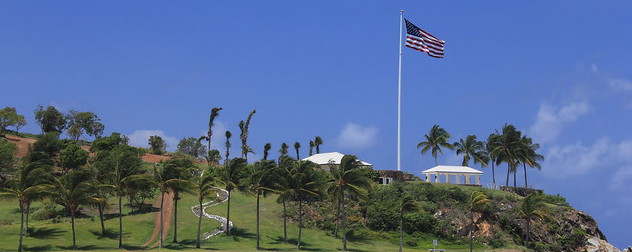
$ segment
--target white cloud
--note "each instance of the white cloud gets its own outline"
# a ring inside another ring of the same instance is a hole
[[[609,79],[608,82],[611,87],[618,91],[632,92],[632,81],[625,79]]]
[[[560,133],[564,126],[577,120],[579,116],[583,115],[590,111],[591,107],[589,103],[585,101],[580,102],[571,103],[559,108],[546,104],[541,104],[541,105],[537,114],[536,122],[530,127],[530,132],[539,143],[546,143],[555,140]]]
[[[632,179],[632,166],[623,166],[625,167],[621,167],[613,174],[612,179],[611,188],[616,189],[620,189],[629,188],[630,182]]]
[[[591,72],[595,74],[599,74],[599,70],[597,65],[593,63],[592,65],[591,63]]]
[[[368,126],[364,126],[352,123],[348,123],[344,125],[339,136],[335,140],[336,144],[339,148],[351,150],[356,150],[354,151],[365,149],[374,145],[376,142],[378,130],[376,127]]]
[[[142,147],[146,148],[149,147],[148,141],[150,137],[156,135],[161,137],[167,144],[167,150],[174,151],[177,147],[179,141],[177,138],[166,135],[162,130],[136,130],[131,134],[127,135],[129,138],[129,144],[133,146]]]

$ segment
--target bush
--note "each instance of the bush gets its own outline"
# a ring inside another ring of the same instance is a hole
[[[419,232],[425,232],[427,233],[432,232],[434,226],[436,222],[434,216],[428,213],[423,212],[421,213],[412,213],[404,215],[404,231],[408,233]]]

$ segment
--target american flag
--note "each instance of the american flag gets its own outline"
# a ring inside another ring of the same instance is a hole
[[[437,58],[444,58],[444,47],[445,41],[441,40],[430,34],[421,29],[405,19],[407,34],[406,41],[405,45],[410,48],[420,51],[426,52],[429,56]]]

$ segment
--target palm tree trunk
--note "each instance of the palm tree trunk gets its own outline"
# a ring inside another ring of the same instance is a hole
[[[163,244],[163,214],[164,196],[165,192],[163,190],[161,193],[160,211],[160,230],[159,239],[160,237],[159,249],[161,249]]]
[[[469,246],[470,248],[470,252],[474,251],[473,250],[473,233],[475,225],[474,220],[473,213],[474,212],[470,211],[471,225],[472,223],[472,230],[470,230],[469,235],[470,242]]]
[[[287,243],[287,224],[286,220],[287,220],[286,208],[286,204],[285,200],[282,201],[283,205],[283,220],[284,238],[284,243]]]
[[[517,170],[514,166],[513,171],[513,187],[516,188],[517,186],[516,178],[517,176]]]
[[[117,248],[122,248],[123,246],[122,239],[123,233],[122,216],[122,196],[119,196],[118,202],[119,208],[119,247]]]
[[[296,155],[298,161],[299,159],[299,151],[300,150],[296,149]]]
[[[179,194],[178,192],[174,192],[174,197],[173,195],[174,203],[174,222],[173,220],[174,226],[174,234],[173,243],[177,243],[177,214]]]
[[[256,249],[259,250],[260,248],[260,231],[259,227],[260,213],[260,193],[261,192],[257,191],[256,210],[256,226],[257,232],[256,236],[257,240]]]
[[[526,236],[525,245],[524,245],[526,249],[528,246],[528,242],[530,238],[530,231],[529,233],[530,226],[529,228],[530,224],[529,218],[527,218],[526,227]]]
[[[22,245],[24,233],[24,220],[25,222],[24,213],[24,208],[21,203],[20,206],[21,218],[20,233],[19,244],[18,251],[22,252]]]
[[[493,178],[493,182],[494,186],[496,184],[495,177],[494,161],[492,159],[491,163],[492,173]]]
[[[508,164],[507,170],[506,185],[507,187],[509,182],[510,169],[510,165]]]
[[[98,209],[99,215],[101,227],[101,237],[105,237],[105,229],[103,215],[103,206],[100,204],[97,205]]]
[[[403,212],[404,211],[400,210],[400,223],[399,227],[400,235],[399,248],[399,252],[402,252],[403,248]]]
[[[28,225],[29,223],[29,217],[30,207],[30,203],[27,203],[26,208],[26,214],[25,231],[25,237],[29,237]]]
[[[335,225],[334,236],[336,240],[338,237],[338,229],[340,218],[341,208],[340,201],[338,201],[337,208],[337,212],[335,222],[336,222]]]
[[[347,251],[346,229],[346,214],[345,209],[344,194],[344,190],[341,190],[341,198],[342,218],[342,233],[343,247],[343,251]]]
[[[203,213],[202,208],[202,201],[200,198],[199,203],[199,209],[198,215],[199,213],[198,224],[197,233],[196,248],[200,249],[200,234],[201,230],[202,214]]]
[[[434,157],[435,161],[435,166],[438,166],[438,160],[436,156]]]
[[[297,249],[300,250],[301,239],[302,227],[303,214],[302,207],[302,200],[299,200],[299,229],[298,236]]]
[[[526,164],[523,164],[524,173],[525,183],[525,188],[529,188],[528,187],[527,175]]]
[[[72,249],[75,250],[77,249],[76,244],[75,224],[75,210],[71,208],[70,210],[71,212],[71,217],[72,235],[72,243],[73,241]]]
[[[226,231],[225,229],[227,235],[230,235],[230,210],[231,194],[231,190],[229,190],[228,193],[227,213],[226,229]]]

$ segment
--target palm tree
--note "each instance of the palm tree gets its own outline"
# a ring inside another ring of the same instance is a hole
[[[272,146],[271,147],[271,143],[266,143],[264,146],[264,150],[263,154],[264,152],[263,160],[267,160],[269,153],[270,150]]]
[[[342,158],[339,166],[334,166],[332,170],[333,180],[327,182],[327,192],[331,195],[336,195],[339,199],[339,204],[342,216],[342,232],[343,250],[347,251],[346,225],[345,196],[354,196],[364,198],[366,191],[371,187],[372,182],[367,175],[369,171],[368,169],[362,168],[361,163],[354,155],[346,155]]]
[[[226,234],[230,236],[230,214],[231,192],[235,189],[245,190],[245,183],[247,163],[244,158],[234,158],[229,160],[226,165],[220,168],[218,173],[217,182],[223,185],[225,190],[228,191],[227,208]]]
[[[20,235],[18,247],[18,251],[22,251],[23,236],[25,235],[26,230],[24,226],[25,222],[25,213],[27,213],[27,206],[35,199],[44,192],[48,191],[50,188],[42,184],[43,183],[42,178],[47,178],[50,173],[48,169],[31,165],[26,165],[18,169],[15,174],[10,180],[6,182],[6,188],[0,188],[0,196],[14,197],[18,199],[18,203],[21,215],[20,230]]]
[[[541,170],[541,164],[537,161],[541,161],[545,158],[542,155],[537,153],[537,151],[540,147],[540,145],[533,142],[532,138],[525,136],[521,137],[521,151],[518,155],[521,163],[523,164],[525,184],[525,188],[528,188],[527,173],[526,166],[534,167]]]
[[[208,148],[207,150],[211,151],[211,138],[213,133],[212,128],[216,117],[219,116],[219,111],[223,110],[222,109],[221,107],[216,107],[211,109],[211,113],[209,119],[208,130],[206,135],[200,137],[199,140],[206,140],[208,143]],[[209,167],[211,166],[211,163],[210,158],[207,158]]]
[[[163,210],[164,200],[165,194],[171,191],[175,188],[185,188],[191,186],[190,181],[181,178],[182,171],[179,170],[180,167],[173,165],[162,165],[161,169],[157,168],[160,166],[155,165],[153,175],[153,181],[159,190],[161,194],[160,209],[160,227],[159,248],[162,248],[163,242]]]
[[[303,202],[311,198],[320,196],[320,191],[324,177],[319,173],[324,171],[316,168],[318,167],[315,163],[308,161],[296,161],[289,159],[285,160],[285,161],[292,165],[284,166],[282,172],[286,174],[284,175],[288,180],[288,189],[280,195],[286,199],[291,198],[299,202],[298,217],[299,215],[299,227],[297,247],[300,251],[301,238],[303,225]]]
[[[494,151],[498,145],[498,143],[500,136],[498,133],[493,133],[489,135],[485,144],[486,153],[491,165],[492,171],[493,184],[496,185],[495,176],[495,165],[498,161],[498,157],[497,152]]]
[[[205,172],[205,169],[199,169],[193,177],[193,183],[194,185],[192,191],[196,196],[199,204],[198,207],[199,214],[198,215],[197,237],[196,242],[196,248],[200,249],[201,239],[201,225],[203,214],[203,201],[208,198],[212,197],[217,192],[217,188],[212,185],[215,179],[209,172]]]
[[[316,153],[319,154],[320,152],[320,148],[319,148],[323,143],[323,141],[321,137],[320,136],[316,136],[314,140],[314,144],[316,148]]]
[[[437,153],[443,154],[443,150],[440,148],[442,147],[450,149],[454,149],[453,145],[449,143],[450,134],[446,130],[442,128],[438,125],[434,125],[430,130],[429,134],[424,135],[425,141],[420,142],[417,146],[418,149],[421,148],[421,155],[425,154],[429,150],[431,150],[431,153],[435,160],[435,165],[438,165],[437,157]]]
[[[114,189],[118,198],[119,231],[119,248],[123,248],[122,238],[123,234],[122,213],[122,197],[126,195],[126,190],[131,182],[146,178],[140,175],[141,160],[140,155],[135,148],[124,145],[120,145],[114,149],[111,157],[114,165],[113,170],[111,174],[112,178],[112,186]]]
[[[469,233],[470,243],[470,252],[472,252],[473,246],[473,235],[475,227],[474,216],[474,212],[482,210],[483,207],[487,205],[490,201],[485,194],[481,191],[473,191],[471,194],[469,205],[471,223],[472,225],[472,231],[471,229]]]
[[[208,156],[207,158],[210,159],[210,163],[214,165],[216,164],[219,165],[219,162],[222,158],[220,153],[219,150],[215,149],[209,151]]]
[[[196,168],[192,160],[188,159],[170,159],[165,162],[164,169],[170,171],[168,176],[174,176],[172,177],[185,181],[182,183],[169,183],[168,185],[169,189],[173,192],[174,210],[174,222],[173,220],[174,227],[173,244],[178,242],[177,234],[178,228],[177,224],[178,222],[178,202],[180,199],[180,193],[185,192],[191,192],[194,185],[191,181],[192,171]],[[219,156],[219,151],[213,150],[217,152],[216,154],[210,156]],[[162,206],[161,209],[162,212]]]
[[[403,246],[403,217],[405,213],[416,212],[414,211],[419,211],[419,207],[411,196],[403,196],[399,202],[398,206],[398,210],[400,215],[400,219],[399,228],[400,233],[399,252],[402,252]]]
[[[282,156],[287,156],[289,146],[285,143],[282,143],[281,148],[279,151],[281,157]]]
[[[481,141],[477,141],[477,137],[474,135],[468,135],[465,140],[461,139],[453,144],[456,150],[456,155],[463,155],[463,159],[462,166],[469,166],[469,160],[473,158],[474,164],[480,163],[483,167],[487,165],[487,161],[484,152],[484,143]]]
[[[278,160],[278,164],[277,169],[274,173],[276,176],[275,182],[273,186],[276,193],[280,195],[277,199],[277,203],[282,204],[283,208],[283,226],[284,234],[283,239],[284,243],[287,243],[287,216],[286,201],[290,200],[292,199],[292,195],[290,190],[291,186],[290,182],[292,178],[290,173],[286,171],[293,169],[294,161],[290,157],[284,156],[280,156]]]
[[[250,173],[249,179],[249,192],[256,197],[256,218],[257,240],[257,244],[256,249],[259,250],[260,248],[260,232],[259,228],[260,212],[260,197],[262,194],[265,198],[267,192],[271,192],[275,190],[273,188],[274,178],[273,176],[276,169],[276,163],[272,160],[264,160],[257,162],[253,165],[253,169]]]
[[[95,185],[90,182],[92,175],[90,170],[73,170],[66,175],[60,178],[54,178],[54,182],[51,189],[46,193],[50,194],[54,201],[66,208],[66,209],[70,214],[71,218],[72,236],[72,248],[73,250],[77,249],[76,243],[75,222],[75,217],[80,205],[91,204],[104,201],[104,199],[96,197]]]
[[[231,143],[230,144],[230,139],[232,135],[232,133],[231,132],[227,130],[225,133],[226,140],[225,141],[225,146],[226,150],[225,155],[224,165],[226,165],[229,159]]]
[[[492,154],[496,156],[496,163],[499,164],[503,162],[507,163],[508,167],[506,179],[506,186],[508,186],[510,172],[515,174],[516,168],[519,162],[518,158],[518,154],[520,151],[521,145],[520,147],[521,132],[517,130],[513,125],[509,124],[505,124],[502,129],[502,134],[496,133],[498,136],[495,142],[495,148],[492,150]],[[515,186],[515,180],[514,182],[514,188]]]
[[[295,142],[294,145],[294,147],[296,151],[296,159],[298,160],[300,159],[299,150],[301,147],[300,143],[299,142]]]
[[[243,120],[239,122],[239,127],[241,131],[240,137],[242,145],[242,156],[246,161],[247,164],[247,154],[253,150],[247,145],[247,140],[249,131],[249,127],[250,121],[252,117],[256,112],[256,110],[252,110],[254,111],[251,111],[247,118],[246,122],[243,121]]]
[[[541,220],[550,218],[543,202],[539,201],[535,198],[535,194],[530,194],[523,199],[520,205],[516,210],[519,217],[524,219],[526,223],[526,228],[525,235],[526,237],[525,242],[525,246],[527,248],[530,237],[530,224],[531,220]]]
[[[313,149],[315,146],[315,144],[313,140],[310,140],[309,143],[309,156],[312,156],[313,154]]]

